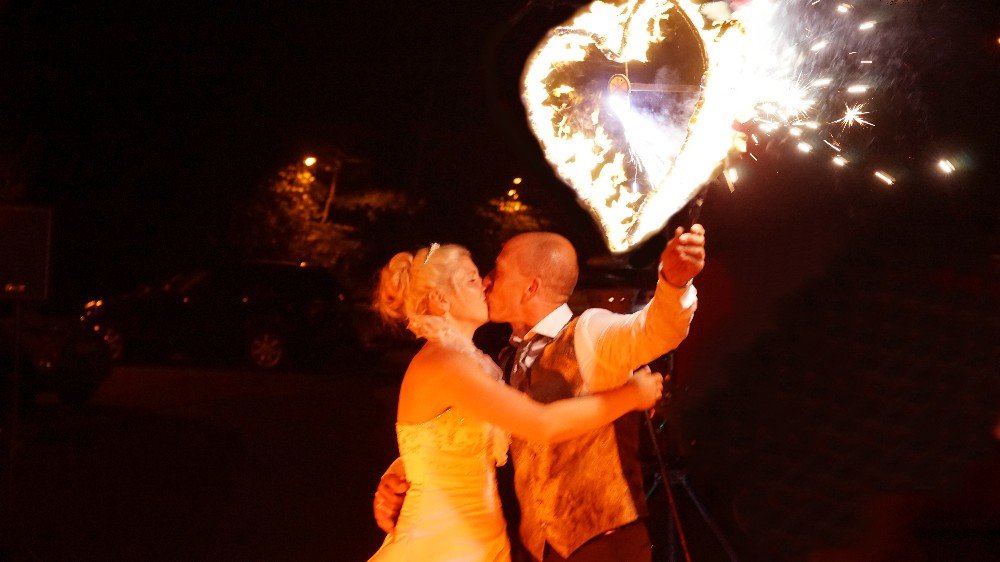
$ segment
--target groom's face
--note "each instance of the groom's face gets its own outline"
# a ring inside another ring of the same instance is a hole
[[[486,295],[490,321],[501,323],[519,322],[521,297],[532,280],[524,276],[517,265],[517,248],[508,242],[503,248],[496,260],[494,269],[489,273],[484,281],[486,288]]]

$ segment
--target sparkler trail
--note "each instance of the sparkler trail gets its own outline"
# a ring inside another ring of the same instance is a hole
[[[730,0],[731,11],[708,12],[698,0],[631,0],[615,2],[595,1],[546,36],[529,59],[522,76],[522,98],[530,125],[555,173],[573,189],[600,225],[610,250],[625,252],[657,232],[706,183],[722,173],[730,186],[741,178],[737,164],[740,154],[778,137],[791,137],[801,155],[827,151],[837,167],[857,166],[861,160],[840,155],[843,145],[856,138],[858,130],[875,127],[874,100],[886,78],[875,61],[883,20],[852,4],[801,0]],[[658,57],[664,46],[685,41],[697,43],[704,63],[701,77],[684,81]],[[896,180],[879,170],[877,178],[891,184]]]
[[[851,126],[856,124],[860,126],[875,126],[871,123],[860,116],[869,114],[870,112],[861,111],[864,107],[865,104],[858,104],[852,107],[845,104],[846,111],[842,117],[833,123],[842,123],[842,131]]]

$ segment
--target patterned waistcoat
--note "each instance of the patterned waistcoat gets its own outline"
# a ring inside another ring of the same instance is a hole
[[[522,542],[537,559],[541,560],[546,541],[562,556],[566,557],[590,539],[646,515],[641,467],[638,456],[640,413],[633,412],[582,436],[553,445],[534,443],[513,437],[511,446],[514,462],[515,487],[522,514],[520,530]],[[574,336],[577,321],[575,317],[544,349],[526,372],[512,375],[511,385],[540,402],[546,403],[581,395],[583,384],[574,346]]]

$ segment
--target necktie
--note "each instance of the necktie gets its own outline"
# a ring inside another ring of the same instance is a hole
[[[552,338],[535,334],[529,334],[516,348],[513,354],[512,365],[510,369],[509,383],[515,388],[519,390],[526,391],[531,382],[529,374],[530,367],[547,344],[552,341]]]

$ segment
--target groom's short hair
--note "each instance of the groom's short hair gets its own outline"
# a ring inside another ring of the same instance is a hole
[[[522,274],[529,277],[536,277],[542,280],[543,287],[563,301],[567,300],[574,290],[579,274],[576,251],[569,240],[558,234],[550,232],[532,232],[516,236],[518,262],[517,267]]]

